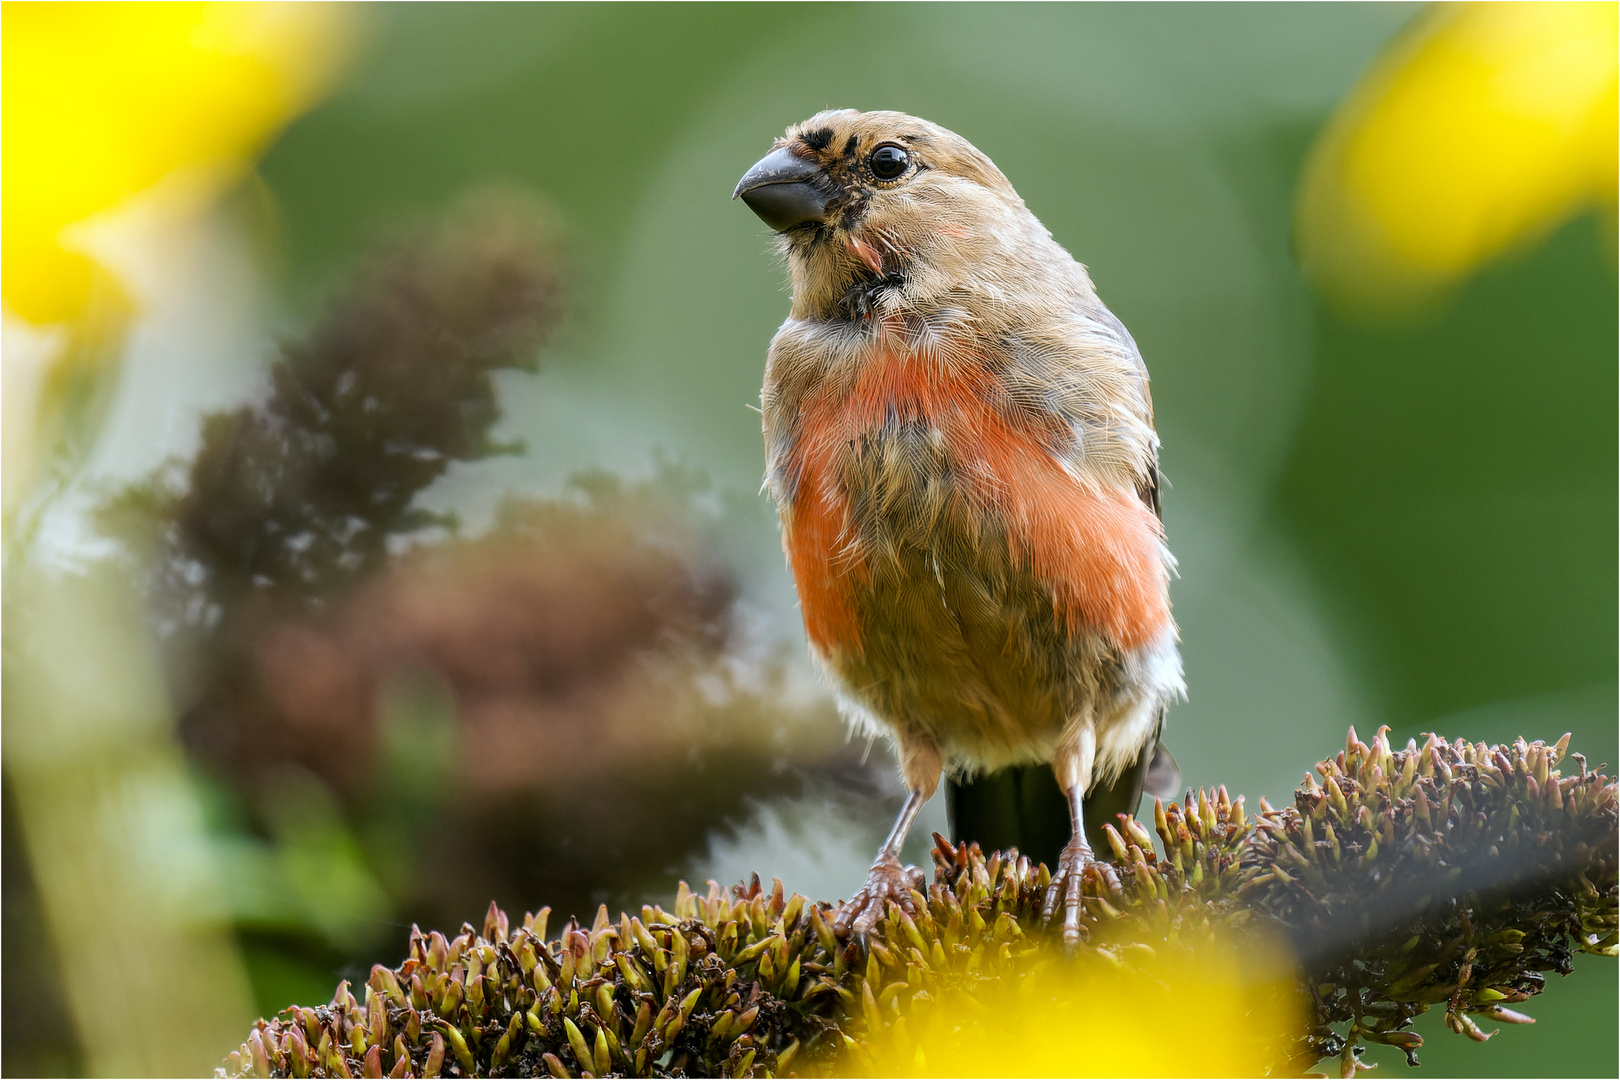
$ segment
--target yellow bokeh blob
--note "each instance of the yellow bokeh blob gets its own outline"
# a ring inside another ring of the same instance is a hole
[[[3,63],[0,108],[3,112],[3,297],[8,310],[35,325],[68,322],[80,316],[90,300],[96,268],[64,232],[71,226],[115,207],[185,166],[229,169],[252,158],[278,129],[310,101],[333,69],[341,39],[342,12],[327,5],[195,3],[9,3],[3,4]]]
[[[986,1076],[1065,1077],[1263,1076],[1297,1072],[1312,1063],[1298,1035],[1308,1029],[1308,1012],[1286,952],[1263,942],[1248,942],[1240,949],[1212,937],[1193,948],[1161,941],[1152,948],[1136,944],[1070,959],[1050,955],[1025,972],[930,989],[895,1007],[899,1015],[884,1031],[868,1032],[869,1053],[849,1065],[875,1076],[962,1077]]]
[[[1582,209],[1614,206],[1616,194],[1617,77],[1620,73],[1620,5],[1600,2],[1445,4],[1430,8],[1379,60],[1345,101],[1313,149],[1302,180],[1296,219],[1297,246],[1304,268],[1331,298],[1353,308],[1376,311],[1416,306],[1496,256],[1538,239]]]
[[[3,56],[0,74],[0,298],[5,306],[3,483],[0,523],[11,538],[20,508],[29,503],[45,462],[68,466],[81,459],[104,418],[126,328],[137,313],[125,284],[88,249],[96,228],[126,221],[153,192],[172,225],[193,218],[244,173],[273,136],[325,88],[348,47],[349,9],[329,4],[221,3],[6,3],[0,6]]]

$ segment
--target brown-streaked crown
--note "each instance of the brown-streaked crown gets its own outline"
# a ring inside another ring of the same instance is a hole
[[[914,185],[933,186],[950,178],[968,181],[1015,200],[1016,192],[993,162],[963,137],[928,121],[897,111],[825,110],[791,127],[774,144],[818,165],[829,189],[828,224],[849,228],[870,211],[872,202],[881,192],[902,190]],[[873,162],[874,155],[888,148],[896,148],[905,156],[904,167],[893,175],[883,175],[882,162]]]

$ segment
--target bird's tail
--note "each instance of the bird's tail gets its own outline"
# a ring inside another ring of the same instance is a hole
[[[953,843],[974,841],[986,852],[1014,847],[1021,853],[1052,868],[1070,838],[1068,802],[1049,764],[1015,765],[967,779],[946,778],[945,801]],[[1095,787],[1084,799],[1084,814],[1087,839],[1097,856],[1109,859],[1112,850],[1103,833],[1104,823],[1118,825],[1117,814],[1135,814],[1144,793],[1170,799],[1178,795],[1181,779],[1179,768],[1169,750],[1155,739],[1145,747],[1135,763],[1110,784]]]

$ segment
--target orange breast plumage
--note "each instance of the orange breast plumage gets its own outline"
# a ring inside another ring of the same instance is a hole
[[[951,573],[987,573],[992,586],[998,583],[1044,594],[1048,616],[1064,634],[1097,633],[1119,649],[1135,649],[1157,638],[1168,622],[1167,569],[1158,519],[1133,491],[1091,480],[1063,458],[1069,427],[1059,416],[1017,403],[986,362],[942,362],[895,350],[876,351],[849,385],[828,385],[806,394],[781,456],[784,536],[811,641],[822,651],[864,649],[876,626],[893,624],[893,613],[873,612],[872,604],[908,562],[923,556],[929,572],[914,584],[937,601],[941,578]]]

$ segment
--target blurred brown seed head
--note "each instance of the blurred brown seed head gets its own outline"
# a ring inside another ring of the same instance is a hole
[[[667,465],[643,484],[583,476],[562,499],[511,502],[485,537],[458,537],[455,520],[423,511],[417,497],[453,463],[511,451],[491,434],[500,415],[495,372],[534,369],[540,345],[559,317],[565,281],[544,216],[514,197],[484,197],[372,257],[307,338],[285,344],[263,400],[207,419],[199,452],[111,502],[103,522],[126,541],[169,647],[171,679],[188,745],[246,797],[250,814],[274,834],[279,791],[321,778],[368,836],[394,836],[372,860],[413,918],[458,921],[464,905],[545,893],[565,902],[583,901],[586,890],[667,878],[682,853],[700,849],[710,828],[754,797],[792,792],[783,770],[848,758],[835,728],[779,701],[784,669],[768,659],[741,664],[730,650],[738,588],[714,541],[721,522],[700,507],[702,480]]]

